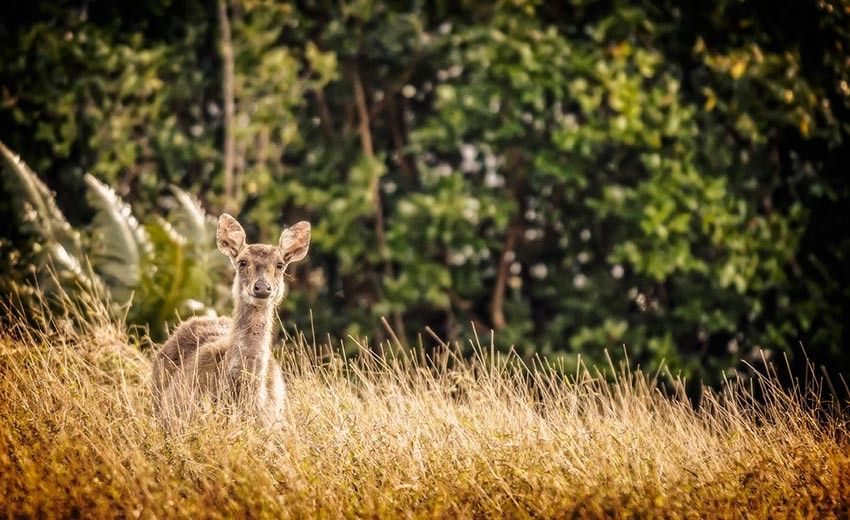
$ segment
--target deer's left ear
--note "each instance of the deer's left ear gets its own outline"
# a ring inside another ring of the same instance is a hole
[[[300,261],[306,257],[309,247],[311,235],[311,226],[309,222],[301,221],[284,230],[280,236],[279,245],[284,257],[284,261],[288,263]]]

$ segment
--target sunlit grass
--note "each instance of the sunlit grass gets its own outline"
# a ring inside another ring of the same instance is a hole
[[[566,376],[541,364],[529,367],[509,356],[492,356],[486,343],[473,359],[463,361],[448,349],[429,358],[415,352],[387,357],[371,354],[364,344],[357,359],[347,359],[295,337],[278,350],[288,382],[287,422],[277,431],[262,430],[233,410],[208,413],[166,435],[154,413],[148,383],[150,365],[120,324],[109,320],[103,306],[94,298],[51,315],[46,307],[26,323],[4,308],[10,326],[0,332],[0,508],[4,516],[187,517],[430,516],[711,516],[847,515],[850,501],[850,449],[844,415],[837,403],[824,399],[817,384],[782,391],[770,376],[730,385],[720,393],[705,392],[696,410],[671,380],[663,394],[655,378],[623,367],[607,379],[588,369]]]

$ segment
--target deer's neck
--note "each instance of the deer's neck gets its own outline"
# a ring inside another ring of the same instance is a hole
[[[228,367],[230,371],[249,372],[261,378],[265,374],[271,352],[271,338],[273,326],[274,305],[268,305],[257,306],[244,302],[239,302],[236,307],[232,323],[231,334],[232,346],[228,353]]]

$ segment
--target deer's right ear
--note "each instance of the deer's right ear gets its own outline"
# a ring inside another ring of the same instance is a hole
[[[233,261],[245,245],[246,236],[243,228],[231,215],[224,213],[219,217],[216,235],[216,240],[218,249]]]

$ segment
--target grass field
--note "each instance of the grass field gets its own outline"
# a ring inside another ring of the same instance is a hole
[[[621,517],[825,517],[850,515],[850,445],[845,415],[821,397],[818,384],[783,391],[768,377],[705,394],[697,410],[673,389],[662,395],[655,379],[625,368],[608,380],[586,369],[565,377],[543,366],[530,368],[509,357],[489,356],[486,344],[472,360],[461,361],[448,352],[429,360],[413,353],[390,362],[365,354],[350,361],[292,339],[279,350],[288,382],[287,422],[277,431],[260,430],[240,416],[214,411],[166,436],[155,417],[147,384],[149,363],[120,324],[107,320],[105,309],[94,301],[54,314],[43,312],[26,325],[5,307],[8,324],[0,334],[0,515],[8,517],[271,517]]]

